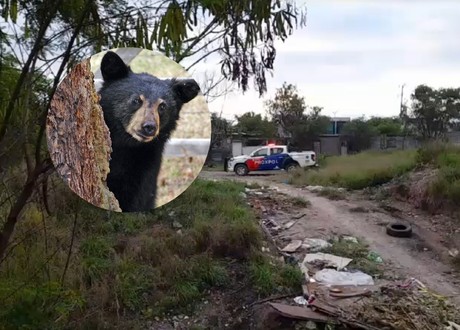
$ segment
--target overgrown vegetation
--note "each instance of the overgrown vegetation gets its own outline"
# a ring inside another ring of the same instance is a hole
[[[427,197],[431,199],[440,206],[443,204],[447,204],[451,206],[458,206],[458,202],[460,199],[460,146],[441,143],[433,143],[427,145],[418,151],[417,158],[418,163],[422,165],[430,165],[434,167],[438,170],[435,180],[429,184]]]
[[[291,183],[298,186],[313,185],[330,186],[341,187],[353,190],[380,185],[390,181],[395,177],[407,172],[415,168],[417,164],[415,151],[395,151],[393,152],[365,152],[345,157],[338,156],[330,157],[325,161],[325,167],[317,171],[297,171],[290,179]]]
[[[169,204],[151,213],[139,214],[110,214],[90,206],[76,198],[60,185],[56,189],[56,198],[53,202],[55,213],[51,218],[34,204],[30,205],[18,230],[17,237],[22,240],[3,262],[0,274],[0,323],[6,328],[91,328],[117,324],[131,327],[142,322],[143,318],[172,313],[189,313],[210,288],[226,290],[245,283],[235,283],[235,270],[249,287],[255,287],[251,294],[263,296],[280,291],[298,290],[302,279],[299,269],[273,260],[261,253],[262,235],[251,209],[246,204],[241,194],[245,185],[231,182],[217,182],[197,180],[185,193]],[[72,254],[68,254],[70,244]]]

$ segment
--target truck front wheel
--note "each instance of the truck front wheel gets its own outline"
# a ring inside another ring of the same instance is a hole
[[[246,165],[244,164],[239,164],[235,166],[234,170],[236,174],[240,176],[244,176],[248,174],[248,169]]]

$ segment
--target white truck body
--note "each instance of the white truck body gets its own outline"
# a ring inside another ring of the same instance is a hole
[[[257,171],[288,170],[288,171],[298,167],[304,167],[317,166],[316,158],[316,154],[314,151],[292,152],[288,152],[287,146],[283,145],[268,145],[255,150],[251,154],[233,157],[228,160],[226,171],[233,171],[239,175],[245,175],[250,172]]]

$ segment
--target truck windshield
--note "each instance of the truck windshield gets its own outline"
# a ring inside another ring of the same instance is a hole
[[[283,148],[271,148],[271,155],[274,155],[283,153]]]
[[[257,150],[251,155],[255,157],[262,156],[266,156],[268,154],[268,150],[267,148],[264,148]]]

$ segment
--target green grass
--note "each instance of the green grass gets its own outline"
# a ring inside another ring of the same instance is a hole
[[[369,258],[369,252],[368,245],[362,240],[358,238],[358,243],[353,242],[341,239],[338,240],[331,243],[333,244],[328,248],[327,248],[322,252],[328,253],[342,257],[347,258],[353,259],[347,268],[357,269],[368,274],[372,276],[381,275],[382,273],[382,265],[375,262]]]
[[[235,286],[234,274],[239,271],[255,295],[267,295],[300,287],[301,275],[295,267],[286,265],[260,253],[263,237],[254,213],[241,195],[245,188],[243,183],[196,180],[187,191],[170,203],[153,211],[139,214],[125,214],[109,213],[91,206],[77,198],[60,184],[50,198],[55,214],[48,216],[34,202],[28,207],[17,229],[15,239],[20,239],[33,229],[35,234],[19,243],[0,269],[0,322],[7,328],[30,328],[36,326],[48,329],[62,328],[65,324],[71,328],[101,328],[108,324],[132,328],[142,323],[144,319],[171,313],[191,313],[199,300],[205,297],[209,289],[233,290]],[[76,236],[66,272],[63,277],[76,213],[77,217]],[[180,232],[172,226],[174,221],[182,224]],[[112,321],[117,314],[121,318],[117,321]]]
[[[298,266],[285,264],[279,261],[275,262],[262,257],[259,257],[252,260],[249,267],[249,274],[255,290],[261,296],[267,296],[275,292],[285,293],[300,292],[302,282],[304,277]]]
[[[332,186],[341,187],[353,190],[363,189],[367,187],[378,186],[391,180],[395,177],[414,169],[417,164],[415,151],[395,151],[393,152],[365,152],[344,157],[340,156],[329,157],[325,161],[325,167],[317,171],[299,171],[293,174],[290,179],[290,183],[299,186],[311,185]]]

